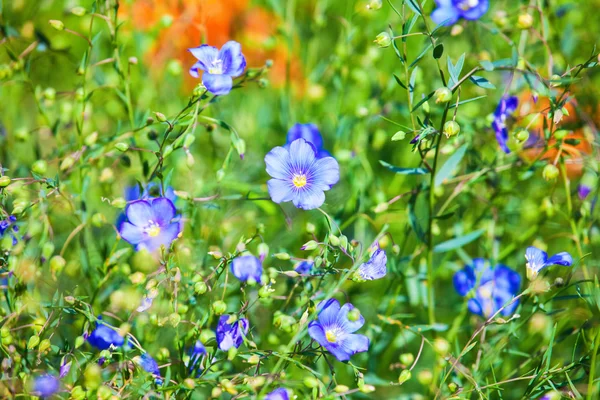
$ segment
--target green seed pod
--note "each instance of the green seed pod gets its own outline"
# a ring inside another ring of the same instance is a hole
[[[386,48],[390,46],[392,42],[392,38],[390,34],[387,32],[381,32],[381,33],[377,35],[374,41],[380,48]]]
[[[444,130],[443,132],[448,138],[456,135],[461,132],[459,131],[461,130],[460,126],[457,122],[453,121],[447,121],[444,126]]]
[[[58,31],[63,31],[65,27],[63,22],[59,20],[49,20],[49,24],[55,29]]]
[[[559,174],[559,170],[556,166],[552,164],[549,164],[544,167],[543,172],[542,174],[544,179],[547,181],[555,180],[558,176]]]
[[[410,380],[412,375],[410,370],[406,369],[402,371],[398,379],[398,383],[401,384],[405,383],[406,381]]]
[[[203,281],[198,281],[194,286],[194,291],[197,295],[201,295],[207,292],[208,288],[205,282]]]
[[[211,306],[213,311],[216,315],[221,315],[227,312],[227,307],[226,303],[220,300],[216,300]]]
[[[47,162],[44,160],[38,160],[33,163],[31,170],[35,173],[39,175],[44,175],[47,171]]]
[[[452,90],[446,87],[441,87],[436,90],[434,94],[436,103],[438,104],[441,103],[445,103],[449,102],[452,98]]]
[[[7,176],[4,176],[0,177],[0,187],[4,187],[8,186],[11,182],[11,178]]]
[[[114,147],[118,150],[122,152],[126,152],[129,148],[129,146],[128,144],[123,142],[118,142],[120,143],[116,143]]]

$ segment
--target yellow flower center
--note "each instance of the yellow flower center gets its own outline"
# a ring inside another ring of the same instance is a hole
[[[479,4],[479,0],[464,0],[458,4],[458,6],[461,10],[466,11],[470,10],[470,9],[475,7]]]
[[[224,73],[223,72],[222,60],[216,60],[212,62],[212,66],[209,68],[208,72],[211,74],[215,74],[219,75]]]
[[[326,339],[330,342],[335,342],[337,338],[334,332],[330,331],[326,331],[325,336],[326,334]]]
[[[300,188],[304,187],[307,183],[306,175],[302,174],[295,174],[292,181],[294,185],[296,188]]]
[[[160,226],[156,223],[153,221],[149,221],[149,223],[147,227],[145,228],[145,232],[151,237],[155,237],[159,235],[161,231]]]

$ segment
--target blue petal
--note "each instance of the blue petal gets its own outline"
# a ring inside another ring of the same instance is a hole
[[[218,60],[219,53],[218,49],[212,46],[206,44],[200,46],[195,48],[190,48],[189,50],[192,54],[199,61],[195,64],[200,69],[207,72],[212,65],[214,61]]]
[[[143,241],[138,244],[137,249],[138,251],[144,249],[150,252],[153,252],[158,249],[163,245],[167,248],[169,248],[171,244],[179,235],[182,229],[182,221],[177,221],[179,222],[174,222],[165,227],[161,227],[160,232],[157,236],[153,237],[146,237]]]
[[[152,199],[151,205],[154,216],[153,221],[162,227],[170,223],[173,218],[175,217],[176,211],[174,204],[168,199],[163,197]]]
[[[500,264],[494,268],[494,276],[495,284],[496,288],[500,288],[507,291],[512,295],[517,294],[520,288],[521,280],[521,276],[515,271],[504,265]]]
[[[480,305],[475,298],[470,298],[472,299],[469,299],[467,304],[470,312],[477,315],[483,315],[482,310]]]
[[[123,337],[120,336],[117,331],[105,325],[100,322],[98,322],[96,329],[91,333],[87,340],[93,346],[101,350],[106,350],[112,345],[116,347],[119,347],[123,345],[124,341]]]
[[[548,258],[547,253],[535,247],[531,246],[526,249],[525,257],[527,261],[527,267],[536,273],[546,266],[546,263]]]
[[[298,139],[301,138],[312,144],[319,151],[323,146],[323,140],[319,130],[316,125],[311,123],[307,124],[301,124],[297,123],[290,128],[287,134],[287,143],[289,144]]]
[[[495,132],[497,142],[501,148],[506,154],[510,154],[510,150],[507,145],[508,137],[508,130],[505,126],[504,123],[497,119],[495,119],[492,124],[493,128]]]
[[[320,324],[326,329],[330,326],[334,325],[337,320],[337,316],[340,310],[340,303],[335,299],[333,298],[326,301],[321,301],[317,306],[317,310],[319,310],[318,319]]]
[[[197,78],[199,78],[199,71],[203,68],[201,63],[199,62],[195,62],[197,63],[193,64],[189,71],[189,73],[192,77]]]
[[[120,227],[120,235],[124,240],[130,244],[135,245],[139,244],[144,238],[143,228],[135,226],[128,222],[123,222]]]
[[[284,388],[279,388],[269,393],[265,396],[264,400],[289,400],[290,396],[288,390]]]
[[[486,13],[489,7],[489,5],[488,0],[480,0],[477,6],[474,7],[464,12],[462,12],[462,17],[468,20],[474,20],[478,19]]]
[[[328,190],[339,181],[340,175],[338,162],[332,157],[326,157],[318,160],[317,161],[312,169],[312,184],[317,186],[322,190]]]
[[[293,204],[298,208],[306,210],[310,210],[315,209],[323,205],[325,199],[325,195],[322,189],[312,187],[312,188],[307,185],[303,189],[296,192],[292,200]]]
[[[454,7],[450,6],[441,6],[434,10],[431,15],[431,18],[435,23],[439,25],[443,23],[443,25],[448,26],[456,23],[459,18],[458,11]]]
[[[272,179],[267,182],[268,191],[271,198],[273,202],[278,203],[286,202],[291,201],[294,197],[294,189],[293,184],[291,184],[289,180]]]
[[[348,353],[350,356],[360,352],[364,352],[368,351],[370,341],[368,337],[364,335],[360,334],[351,334],[346,336],[343,340],[339,342],[340,345],[346,353]]]
[[[223,69],[223,73],[230,76],[235,77],[240,76],[243,72],[246,66],[246,61],[241,51],[241,46],[238,42],[232,41],[228,41],[221,49],[219,53],[219,58],[222,62]]]
[[[153,220],[154,214],[150,202],[143,200],[139,200],[129,203],[125,212],[129,222],[136,226],[143,227],[147,225],[149,221]]]
[[[474,270],[469,265],[464,268],[456,272],[453,278],[453,281],[455,289],[460,296],[465,296],[468,292],[472,290],[475,285],[476,281]]]
[[[307,173],[310,168],[316,159],[316,151],[314,146],[302,138],[294,141],[290,144],[289,155],[289,164],[292,168],[292,172]]]
[[[297,264],[294,269],[297,273],[302,274],[309,274],[312,268],[313,264],[313,262],[308,261],[304,261]]]
[[[567,252],[561,252],[559,253],[554,255],[549,258],[545,264],[548,266],[548,265],[552,265],[571,266],[573,262],[573,259],[571,255]]]
[[[235,276],[240,280],[244,282],[248,281],[251,277],[256,282],[260,282],[263,269],[259,259],[252,255],[244,255],[246,256],[237,257],[231,262],[230,268],[234,276]]]
[[[511,302],[515,294],[507,292],[503,290],[498,290],[494,293],[494,297],[496,304],[496,308],[495,312]],[[519,302],[518,300],[501,310],[501,315],[506,316],[511,316],[514,312],[518,306]]]
[[[361,278],[367,280],[373,280],[380,279],[386,276],[387,272],[387,266],[386,268],[387,258],[386,254],[384,250],[378,249],[373,254],[368,262],[363,264],[359,267],[358,272]]]
[[[291,179],[292,173],[290,169],[290,162],[289,164],[290,156],[288,150],[279,146],[272,149],[265,157],[266,170],[269,175],[274,178],[279,179]]]
[[[204,85],[210,93],[217,95],[224,95],[228,94],[231,90],[233,83],[231,76],[227,75],[219,74],[212,74],[205,72],[202,78]]]

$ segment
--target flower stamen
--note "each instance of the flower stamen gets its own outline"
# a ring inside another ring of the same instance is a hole
[[[293,178],[292,182],[296,188],[301,188],[307,185],[307,180],[306,175],[302,174],[295,174]]]

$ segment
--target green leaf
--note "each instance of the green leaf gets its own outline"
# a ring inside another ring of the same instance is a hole
[[[411,10],[420,16],[422,16],[418,4],[414,1],[416,0],[406,0],[405,2],[408,7],[412,9]]]
[[[474,75],[469,78],[469,79],[478,86],[483,88],[490,89],[494,89],[497,88],[486,79],[485,78]]]
[[[407,88],[401,80],[397,75],[393,74],[394,77],[396,81],[402,88],[407,89]]]
[[[441,58],[443,54],[444,48],[443,44],[440,44],[436,46],[433,51],[433,56],[436,60],[437,59]]]
[[[397,167],[382,160],[378,161],[385,167],[390,170],[398,174],[411,175],[422,175],[427,174],[430,172],[424,168],[407,168]]]
[[[481,236],[485,231],[485,229],[482,229],[475,231],[463,236],[448,240],[439,244],[434,247],[434,253],[440,253],[447,252],[461,247],[475,240]]]
[[[435,91],[433,91],[419,101],[413,108],[411,111],[412,112],[416,111],[421,105],[427,101],[434,95]]]
[[[450,156],[435,176],[434,185],[436,187],[442,184],[444,180],[450,177],[456,168],[463,158],[466,152],[468,145],[464,144]]]
[[[430,42],[425,48],[410,65],[409,67],[411,68],[417,64],[427,53],[431,48],[433,46]]]
[[[481,99],[487,97],[487,95],[484,95],[473,98],[464,100],[457,103],[452,104],[447,108],[451,109],[456,107],[456,106],[464,104]]]
[[[486,71],[490,72],[494,70],[495,66],[493,63],[487,60],[482,60],[481,62],[480,60],[480,64]]]

